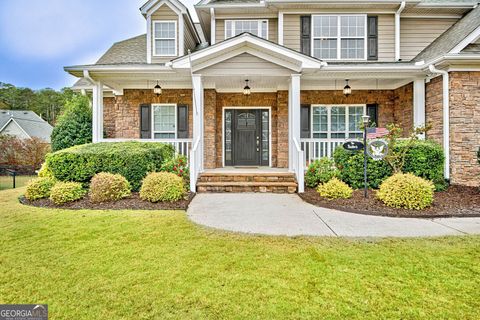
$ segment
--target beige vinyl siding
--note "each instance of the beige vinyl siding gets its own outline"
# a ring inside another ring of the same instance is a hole
[[[153,41],[154,37],[154,22],[160,20],[170,20],[177,21],[177,53],[179,52],[178,47],[179,34],[178,21],[178,16],[169,6],[164,4],[155,12],[151,16],[152,24],[151,28],[152,32],[152,39],[149,40],[152,41],[152,63],[164,63],[169,61],[173,59],[173,56],[163,57],[154,56],[154,51],[155,45]]]
[[[185,34],[184,38],[185,44],[185,49],[184,51],[186,55],[188,52],[188,50],[192,50],[192,51],[196,48],[197,44],[194,33],[195,31],[191,28],[189,23],[186,22],[186,19],[184,19],[184,26]]]
[[[266,19],[258,18],[253,19],[246,17],[237,17],[239,18],[225,19],[217,19],[215,24],[215,39],[216,43],[220,42],[225,40],[225,20],[268,20],[268,41],[278,42],[278,24],[277,19],[273,18]]]
[[[378,61],[394,61],[395,57],[395,28],[394,15],[378,15]]]
[[[260,74],[277,75],[290,75],[291,71],[287,69],[270,62],[247,53],[244,53],[239,55],[212,66],[204,69],[201,71],[202,75],[222,74],[235,75],[244,75],[246,72],[246,70],[255,70],[255,72]]]
[[[443,33],[457,21],[457,19],[417,18],[403,18],[401,21],[401,25],[400,29],[401,33],[400,40],[400,55],[402,60],[407,61],[412,59]]]
[[[292,49],[300,52],[300,15],[296,14],[284,14],[284,46]]]

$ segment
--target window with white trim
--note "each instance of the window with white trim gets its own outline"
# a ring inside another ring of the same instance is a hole
[[[154,56],[177,56],[177,21],[153,21],[154,29],[153,33],[154,39]]]
[[[312,18],[312,55],[317,58],[328,60],[362,60],[366,59],[366,31],[367,15],[314,15]]]
[[[177,124],[176,104],[168,105],[152,104],[153,111],[153,115],[152,119],[153,123],[153,135],[155,139],[176,139],[176,122]]]
[[[233,37],[242,33],[247,32],[251,33],[265,39],[268,39],[268,20],[225,20],[225,39]]]
[[[329,139],[361,138],[363,135],[361,127],[362,123],[362,117],[366,111],[366,105],[353,105],[355,106],[337,105],[328,106],[320,105],[312,106],[312,138]]]

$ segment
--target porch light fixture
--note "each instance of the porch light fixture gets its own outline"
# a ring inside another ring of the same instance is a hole
[[[251,93],[251,89],[248,84],[249,82],[249,80],[245,80],[246,84],[246,86],[244,88],[243,93],[245,96],[249,96]]]
[[[162,89],[157,80],[157,85],[155,86],[153,90],[155,95],[160,96],[162,93]]]
[[[351,96],[352,91],[351,87],[349,85],[349,79],[346,79],[346,84],[343,90],[343,93],[347,98],[350,94]]]

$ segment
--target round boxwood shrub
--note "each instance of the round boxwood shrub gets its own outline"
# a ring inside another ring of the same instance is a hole
[[[56,183],[54,179],[47,177],[42,177],[40,178],[34,179],[29,182],[26,189],[25,198],[32,201],[49,197],[52,188]]]
[[[351,198],[353,193],[353,189],[351,188],[345,183],[335,177],[327,182],[318,186],[317,191],[320,195],[322,197],[326,198],[330,200],[337,199],[341,199],[339,198],[346,199]]]
[[[173,157],[175,153],[173,148],[170,144],[139,142],[122,142],[120,143],[101,143],[81,145],[66,149],[47,155],[47,164],[52,171],[56,179],[62,181],[73,181],[88,185],[95,174],[103,172],[107,172],[121,175],[127,179],[131,185],[133,191],[139,191],[142,179],[150,172],[160,171],[162,164]]]
[[[186,192],[184,180],[180,177],[172,173],[164,172],[159,172],[155,173],[150,173],[143,181],[142,186],[140,192],[140,199],[155,203],[161,201],[172,202],[177,201],[183,198]]]
[[[131,194],[131,188],[129,182],[122,176],[118,174],[104,173],[99,173],[94,176],[91,181],[90,186],[89,194],[92,202],[102,202],[115,201],[127,197]]]
[[[388,178],[382,183],[378,192],[377,193],[377,197],[386,205],[391,207],[398,208],[421,210],[431,206],[433,200],[435,187],[432,182],[408,173],[409,174],[396,174]]]
[[[317,187],[320,184],[325,183],[329,181],[335,177],[340,177],[340,172],[335,166],[334,160],[327,158],[322,158],[317,160],[316,160],[310,164],[305,175],[305,182],[308,187],[313,188]]]
[[[52,187],[50,195],[50,200],[56,204],[62,204],[79,200],[85,196],[86,192],[83,188],[82,183],[72,182],[58,182]]]

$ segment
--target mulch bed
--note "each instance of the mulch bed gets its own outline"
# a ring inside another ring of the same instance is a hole
[[[346,199],[328,200],[319,196],[315,189],[306,188],[304,193],[299,195],[303,200],[316,206],[340,210],[355,213],[374,215],[398,217],[416,217],[423,218],[446,217],[480,217],[480,188],[460,186],[450,186],[446,191],[436,192],[433,205],[429,208],[421,211],[417,210],[396,209],[386,206],[376,198],[375,191],[369,190],[368,198],[364,199],[364,190],[355,190],[351,199]]]
[[[48,199],[43,199],[32,201],[27,200],[23,195],[19,200],[22,204],[36,207],[51,208],[64,209],[79,210],[83,209],[100,210],[186,210],[196,194],[190,193],[183,199],[176,202],[166,202],[152,203],[147,201],[141,200],[138,193],[132,193],[132,195],[124,199],[113,202],[95,203],[91,202],[88,196],[83,199],[62,205],[57,205]]]

